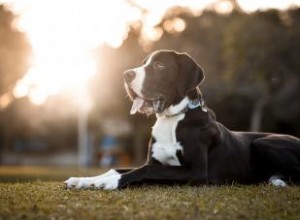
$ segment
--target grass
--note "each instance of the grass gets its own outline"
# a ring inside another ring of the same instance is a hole
[[[83,190],[66,190],[62,181],[40,180],[37,177],[20,182],[6,179],[0,183],[0,219],[204,219],[210,219],[214,220],[223,219],[291,219],[300,220],[300,187],[292,186],[288,188],[278,188],[266,185],[250,186],[242,186],[238,185],[226,186],[204,186],[200,187],[184,186],[145,186],[138,188],[130,188],[122,190],[111,191]],[[0,180],[1,182],[1,168],[0,170]],[[91,171],[83,171],[87,173]]]

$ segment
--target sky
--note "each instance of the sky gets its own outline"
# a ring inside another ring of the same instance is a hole
[[[14,97],[18,98],[28,96],[32,103],[39,105],[44,103],[48,97],[67,91],[74,94],[74,101],[81,97],[87,101],[85,89],[88,81],[96,72],[96,64],[91,51],[104,43],[118,49],[126,38],[129,31],[129,26],[139,20],[143,23],[142,36],[147,40],[154,41],[159,39],[162,34],[162,30],[155,27],[162,19],[165,12],[170,8],[176,6],[188,7],[196,14],[201,12],[203,8],[214,5],[217,10],[222,13],[229,12],[232,8],[228,2],[224,1],[216,4],[216,0],[131,0],[134,6],[125,0],[112,0],[108,1],[92,0],[0,0],[0,4],[4,4],[19,17],[14,24],[16,28],[26,34],[33,51],[30,61],[31,66],[23,78],[18,81],[13,91]],[[248,13],[259,9],[263,10],[271,8],[286,9],[293,5],[300,6],[300,0],[238,0],[239,5]],[[175,19],[166,24],[165,28],[175,31],[183,31],[186,23],[181,19]],[[147,13],[142,13],[141,8],[146,9]]]

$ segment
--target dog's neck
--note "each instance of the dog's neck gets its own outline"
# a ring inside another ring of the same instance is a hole
[[[177,104],[176,105],[172,105],[169,107],[163,112],[159,114],[156,114],[157,118],[165,117],[169,118],[170,117],[174,117],[183,114],[192,109],[200,108],[203,110],[201,111],[207,112],[202,95],[199,89],[195,88],[197,89],[193,90]]]

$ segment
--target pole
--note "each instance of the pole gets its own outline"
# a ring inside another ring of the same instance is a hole
[[[78,108],[78,166],[82,168],[82,167],[86,167],[88,164],[88,114],[86,94],[87,93],[85,85],[84,87],[83,85],[80,89]]]

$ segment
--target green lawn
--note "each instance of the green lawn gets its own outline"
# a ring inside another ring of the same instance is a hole
[[[200,187],[182,186],[146,186],[139,188],[130,188],[122,190],[111,191],[91,190],[68,190],[64,188],[64,184],[60,181],[51,181],[51,175],[47,179],[43,177],[44,180],[38,180],[38,175],[33,178],[18,180],[17,183],[14,179],[2,178],[5,176],[0,168],[0,181],[0,219],[210,219],[214,220],[221,219],[291,219],[300,220],[300,187],[278,188],[266,185],[252,186],[241,186],[237,185],[229,186],[204,186]],[[84,170],[78,173],[95,173],[95,170],[91,171]],[[68,176],[66,172],[62,172],[60,177],[55,177],[64,179],[63,173]]]

